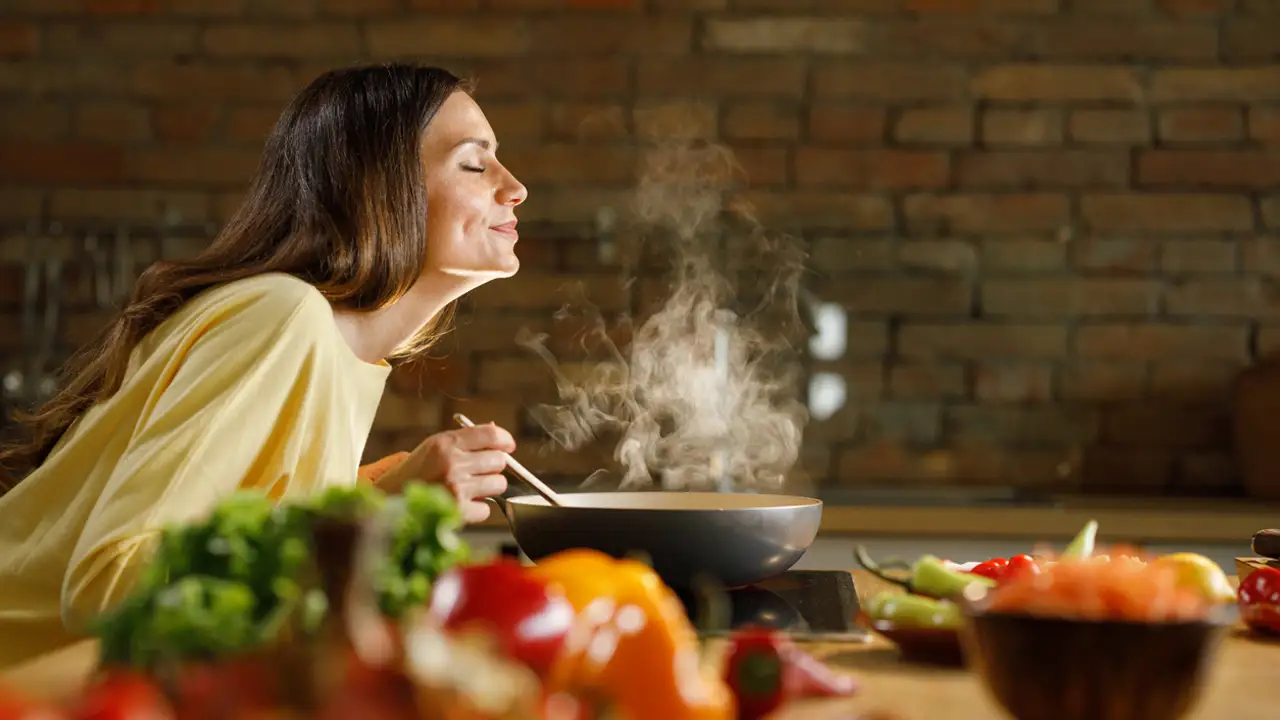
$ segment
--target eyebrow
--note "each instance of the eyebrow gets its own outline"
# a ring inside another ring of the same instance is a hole
[[[481,138],[471,137],[473,138],[466,138],[457,143],[454,147],[457,148],[467,144],[474,144],[486,150],[495,150],[496,152],[497,143],[492,143],[488,140]]]

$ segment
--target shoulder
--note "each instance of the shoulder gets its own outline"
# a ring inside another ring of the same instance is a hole
[[[328,344],[337,336],[330,304],[316,288],[292,275],[272,273],[229,282],[206,290],[189,300],[170,321],[169,334],[193,340],[216,341],[253,346],[289,345],[299,349]]]

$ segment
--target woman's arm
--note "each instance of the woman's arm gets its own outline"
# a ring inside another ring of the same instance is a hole
[[[240,488],[259,487],[278,497],[299,483],[309,488],[329,482],[354,482],[354,477],[338,478],[340,458],[350,458],[334,449],[344,443],[352,447],[350,409],[343,404],[343,379],[332,343],[343,341],[332,328],[332,317],[323,297],[276,291],[249,298],[231,308],[223,308],[181,338],[181,346],[165,360],[164,382],[147,395],[142,417],[77,542],[63,585],[63,618],[70,628],[112,606],[132,589],[164,525],[193,520],[206,514],[219,500]]]

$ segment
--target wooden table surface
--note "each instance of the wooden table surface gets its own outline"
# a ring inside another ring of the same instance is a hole
[[[977,677],[968,671],[927,667],[901,662],[893,645],[876,636],[870,643],[806,643],[806,648],[835,667],[855,674],[862,682],[862,691],[854,699],[801,702],[779,715],[788,720],[853,720],[863,713],[876,710],[890,712],[902,720],[996,720],[1007,717],[985,691]],[[1226,638],[1212,664],[1201,699],[1186,720],[1274,720],[1280,717],[1280,644],[1254,641],[1238,630]],[[0,674],[0,682],[28,693],[45,696],[64,696],[81,683],[95,664],[94,644],[84,643]],[[885,584],[861,570],[853,572],[859,596],[865,598],[887,588]]]

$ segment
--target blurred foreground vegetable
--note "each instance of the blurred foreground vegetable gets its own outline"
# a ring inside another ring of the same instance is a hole
[[[592,550],[568,550],[540,561],[530,572],[562,591],[579,614],[547,682],[548,695],[562,694],[585,700],[597,711],[592,716],[634,720],[730,720],[735,717],[734,698],[722,679],[702,666],[697,636],[678,597],[649,566],[635,560],[619,560]]]
[[[94,629],[101,642],[102,664],[150,668],[169,660],[214,658],[270,644],[287,631],[314,632],[330,602],[318,588],[304,586],[302,575],[311,560],[310,531],[320,519],[360,520],[386,513],[392,524],[383,559],[374,570],[377,599],[384,613],[393,618],[427,599],[431,582],[442,571],[468,557],[468,548],[456,533],[464,523],[453,499],[442,487],[409,485],[400,497],[389,498],[371,485],[364,485],[330,489],[304,502],[276,505],[263,495],[244,493],[227,498],[205,521],[166,529],[154,559],[132,596],[97,621]]]
[[[840,675],[777,631],[765,628],[743,628],[731,636],[724,672],[726,682],[733,692],[736,702],[738,720],[761,720],[792,701],[809,698],[850,696],[857,691],[858,686],[852,677]]]
[[[1238,593],[1238,603],[1242,619],[1249,628],[1255,632],[1268,635],[1280,635],[1280,570],[1270,567],[1262,567],[1253,571],[1240,582]]]

